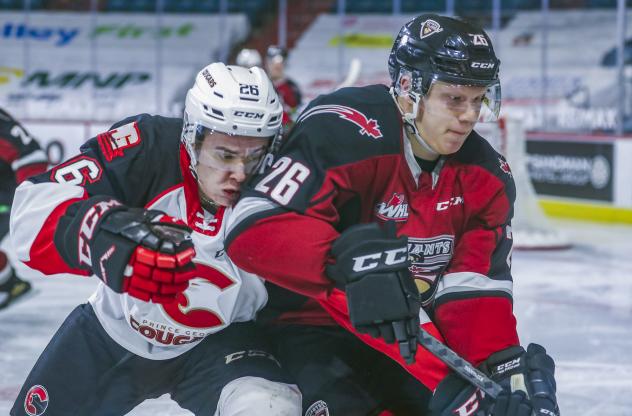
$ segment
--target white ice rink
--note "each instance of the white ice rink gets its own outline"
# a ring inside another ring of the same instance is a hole
[[[632,416],[632,227],[566,222],[554,222],[570,236],[575,245],[571,250],[548,252],[515,252],[513,260],[515,307],[522,343],[537,342],[545,346],[557,362],[558,395],[562,416]],[[76,305],[85,301],[96,283],[81,277],[43,278],[32,278],[39,294],[0,313],[0,415],[7,415],[20,386],[34,362],[66,315]],[[138,416],[189,415],[164,396],[159,399],[146,402],[129,414]]]

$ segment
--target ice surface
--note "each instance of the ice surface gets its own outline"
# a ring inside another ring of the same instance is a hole
[[[545,346],[557,362],[558,395],[562,416],[632,416],[632,227],[555,221],[555,225],[570,236],[575,245],[571,250],[543,252],[515,252],[513,258],[515,307],[522,343],[537,342]],[[20,386],[41,351],[65,317],[76,305],[85,301],[96,284],[88,278],[74,277],[36,277],[31,273],[31,279],[38,291],[36,295],[0,313],[0,415],[7,415]],[[164,396],[156,400],[147,401],[129,414],[138,416],[191,415]]]

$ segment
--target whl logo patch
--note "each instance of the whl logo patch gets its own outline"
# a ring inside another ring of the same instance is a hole
[[[386,221],[391,220],[398,222],[406,221],[408,217],[408,204],[403,193],[396,193],[395,191],[388,201],[378,203],[376,207],[376,216],[381,219]]]
[[[340,118],[344,119],[353,123],[360,127],[359,133],[375,139],[383,137],[377,120],[368,118],[365,114],[351,107],[340,105],[319,105],[321,106],[316,106],[303,113],[299,118],[297,122],[304,120],[313,115],[331,113],[338,114]]]
[[[47,390],[43,386],[39,385],[35,385],[28,390],[25,398],[24,405],[25,412],[30,416],[39,416],[44,414],[48,406],[49,400],[49,396]]]

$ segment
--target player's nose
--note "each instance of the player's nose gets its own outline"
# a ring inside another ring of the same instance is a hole
[[[241,162],[237,164],[231,169],[231,178],[238,182],[238,183],[242,183],[246,178],[247,177],[244,163],[242,162]]]

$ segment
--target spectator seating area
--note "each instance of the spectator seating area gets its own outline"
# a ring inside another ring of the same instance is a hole
[[[222,7],[222,0],[96,0],[97,9],[101,12],[143,13],[154,12],[161,8],[164,12],[173,13],[218,13]],[[88,11],[92,6],[92,0],[0,0],[0,10],[69,10]],[[275,0],[225,0],[227,11],[233,13],[245,13],[252,22],[264,9],[273,7]]]
[[[107,0],[104,5],[103,10],[113,12],[151,12],[156,11],[161,5],[163,11],[167,12],[182,13],[215,13],[220,11],[222,6],[221,0]],[[264,8],[269,6],[270,0],[227,0],[226,5],[228,12],[243,12],[250,16],[254,16],[260,12]]]
[[[393,9],[393,2],[382,0],[345,0],[345,11],[348,13],[392,13]],[[617,0],[554,0],[550,2],[550,9],[587,8],[614,8],[617,4]],[[412,13],[422,11],[435,11],[440,12],[446,10],[446,0],[400,0],[401,13]],[[454,0],[454,6],[457,14],[465,14],[485,12],[490,12],[492,2],[489,0]],[[539,9],[541,6],[541,0],[502,0],[502,6],[504,10],[520,10]],[[332,12],[337,11],[337,4],[332,8]],[[628,6],[632,5],[632,1],[627,0]]]
[[[45,0],[0,0],[0,10],[21,10],[27,8],[33,10],[40,10],[45,8]]]
[[[154,12],[161,2],[164,12],[185,13],[208,13],[219,12],[221,0],[96,0],[100,11],[123,12]],[[91,0],[0,0],[0,10],[19,10],[24,9],[39,10],[44,9],[51,10],[60,9],[69,10],[75,8],[81,10],[89,9]],[[393,2],[388,0],[345,0],[346,13],[391,13],[393,9]],[[252,19],[266,7],[272,8],[275,6],[276,0],[226,0],[228,12],[244,12]],[[615,8],[618,0],[559,0],[550,2],[550,8],[555,9],[582,8]],[[446,0],[400,0],[401,13],[412,13],[420,11],[444,11],[446,7]],[[491,0],[455,0],[455,9],[460,13],[487,11],[491,9]],[[518,10],[539,9],[541,5],[541,0],[502,0],[502,7],[507,10]],[[632,0],[626,0],[627,5],[632,7]],[[332,7],[332,12],[337,11],[337,4]]]

